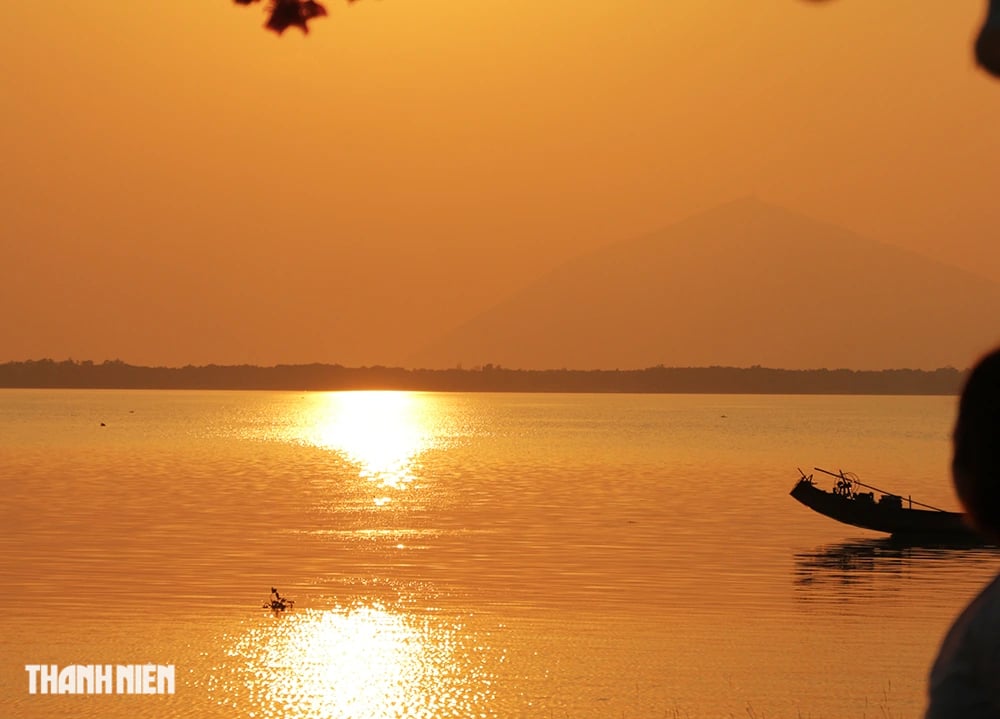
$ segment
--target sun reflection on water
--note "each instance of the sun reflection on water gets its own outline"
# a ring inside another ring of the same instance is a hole
[[[404,490],[413,481],[417,457],[435,445],[431,416],[426,397],[418,393],[390,391],[332,392],[319,396],[309,419],[307,441],[316,446],[332,449],[342,453],[348,461],[359,465],[359,475],[387,489]],[[376,504],[382,505],[392,500],[385,496],[376,498]]]
[[[381,718],[418,719],[495,716],[490,707],[494,694],[490,675],[483,666],[489,649],[476,644],[463,634],[461,626],[388,610],[380,604],[362,605],[346,608],[339,607],[325,611],[307,611],[271,618],[241,636],[226,653],[236,664],[218,668],[210,688],[216,700],[249,716],[300,719]]]

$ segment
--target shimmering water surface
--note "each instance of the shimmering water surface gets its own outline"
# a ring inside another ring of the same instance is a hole
[[[8,605],[0,621],[0,717],[371,717],[916,717],[923,711],[927,666],[949,621],[1000,566],[995,550],[902,547],[813,514],[787,496],[802,466],[851,469],[870,482],[951,509],[958,508],[946,476],[954,398],[850,397],[44,391],[0,391],[0,577]],[[178,682],[173,696],[30,696],[24,664],[119,664],[175,664]],[[296,600],[295,611],[277,616],[261,608],[272,586]]]

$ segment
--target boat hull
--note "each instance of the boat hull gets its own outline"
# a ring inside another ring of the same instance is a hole
[[[976,538],[975,531],[968,525],[965,514],[950,512],[911,508],[874,500],[871,495],[861,495],[847,496],[826,491],[816,487],[809,479],[805,478],[798,482],[791,492],[791,496],[804,505],[825,516],[849,525],[902,537],[934,537],[964,539]]]

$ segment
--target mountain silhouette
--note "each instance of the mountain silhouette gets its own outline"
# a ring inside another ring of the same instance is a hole
[[[606,247],[568,262],[434,341],[412,358],[412,367],[447,367],[491,364],[514,368],[628,369],[655,366],[765,366],[791,369],[834,368],[859,369],[965,367],[999,340],[1000,284],[900,248],[872,241],[851,232],[754,199],[742,199],[698,214],[660,231]]]

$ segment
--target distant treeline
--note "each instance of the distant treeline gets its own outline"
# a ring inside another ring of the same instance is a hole
[[[0,364],[0,388],[193,389],[290,390],[360,390],[381,389],[434,391],[656,393],[946,395],[959,393],[966,373],[950,367],[929,371],[902,369],[874,371],[836,370],[785,370],[760,367],[740,368],[726,367],[676,368],[660,366],[637,370],[513,370],[489,364],[471,369],[407,369],[381,366],[354,368],[323,364],[262,366],[187,366],[179,368],[133,366],[118,360],[101,362],[44,359]]]

